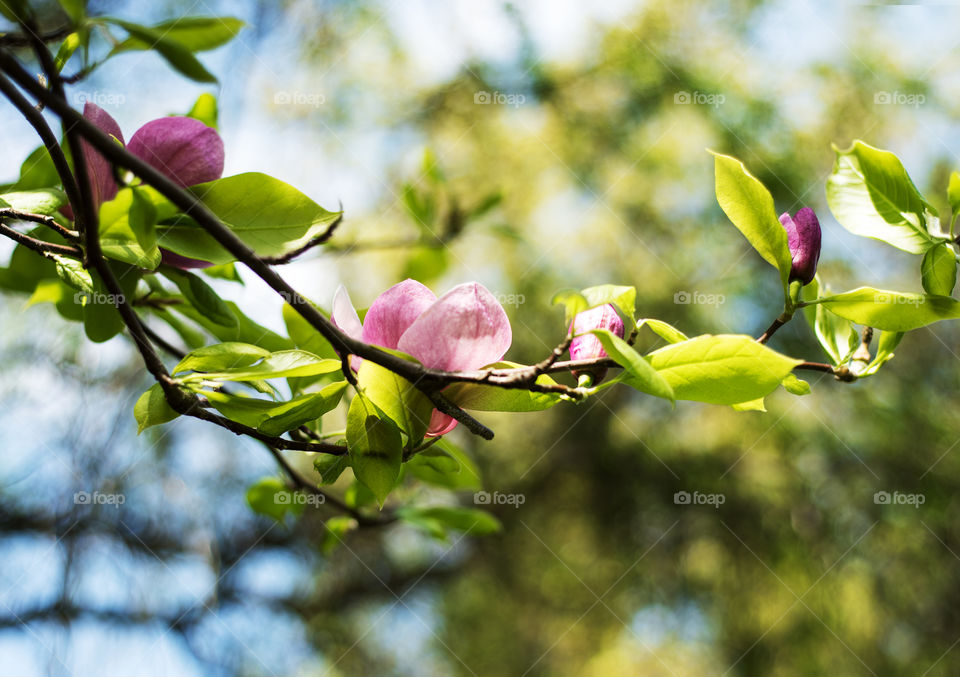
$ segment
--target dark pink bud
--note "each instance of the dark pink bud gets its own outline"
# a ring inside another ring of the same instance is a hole
[[[815,277],[821,246],[821,228],[814,210],[808,207],[804,207],[797,212],[792,219],[788,212],[780,215],[780,221],[788,233],[788,243],[792,259],[790,281],[799,280],[805,285],[809,284]]]
[[[213,263],[206,261],[183,256],[168,250],[161,247],[160,250],[162,258],[162,263],[184,270],[208,268],[214,265]]]
[[[605,329],[623,339],[624,329],[623,321],[611,304],[605,304],[580,313],[575,317],[572,326],[573,334],[584,334],[573,339],[569,348],[571,360],[583,360],[607,357],[606,353],[597,337],[593,334],[585,333],[595,329]],[[576,370],[572,371],[573,375],[579,378],[582,373],[591,373],[594,377],[595,383],[601,382],[607,372],[606,368],[597,368],[583,372]]]

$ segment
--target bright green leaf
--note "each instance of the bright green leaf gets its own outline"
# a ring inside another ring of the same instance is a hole
[[[893,332],[904,332],[922,327],[937,321],[960,318],[960,303],[951,297],[880,290],[867,287],[863,287],[844,293],[822,298],[821,303],[834,313],[855,323]]]
[[[829,207],[840,224],[854,234],[880,240],[911,254],[922,254],[938,241],[927,229],[928,211],[931,219],[937,213],[924,199],[910,178],[897,156],[890,152],[875,148],[856,140],[849,149],[844,150],[834,147],[837,157],[833,173],[827,180],[827,199]]]
[[[928,294],[944,296],[951,296],[956,283],[957,273],[957,260],[952,246],[946,243],[942,243],[931,247],[924,255],[921,267],[921,277],[923,288]]]
[[[416,444],[422,439],[428,428],[433,409],[431,401],[408,381],[383,367],[365,359],[357,376],[358,386],[366,397],[384,414],[392,420],[408,437],[411,444]]]
[[[174,420],[180,415],[169,406],[160,384],[153,384],[136,402],[134,408],[134,415],[138,425],[138,435],[150,427]]]
[[[161,255],[157,243],[155,227],[156,223],[156,212],[152,204],[138,188],[124,188],[119,191],[114,199],[101,205],[99,214],[101,247],[105,256],[145,269],[152,270],[161,264]]]
[[[185,76],[195,81],[207,83],[216,83],[217,79],[201,64],[189,49],[160,30],[115,18],[105,17],[104,21],[114,24],[127,31],[132,39],[143,45],[141,49],[152,49],[162,56],[173,68]]]
[[[625,370],[621,382],[643,392],[659,397],[673,401],[675,397],[670,382],[624,340],[607,330],[598,329],[591,332],[597,337],[609,357],[619,364]]]
[[[620,286],[607,284],[592,287],[581,290],[581,294],[587,302],[589,308],[607,304],[615,306],[622,314],[626,318],[631,321],[634,319],[635,311],[636,289],[631,286]]]
[[[183,295],[198,312],[215,324],[227,327],[236,327],[239,321],[230,308],[209,285],[197,275],[171,266],[164,266],[160,269],[163,275],[175,283]]]
[[[258,363],[252,365],[220,370],[215,372],[193,373],[180,378],[185,382],[208,380],[246,381],[297,376],[307,376],[330,373],[340,369],[342,363],[338,360],[322,359],[310,353],[299,350],[276,351]]]
[[[217,48],[232,40],[245,25],[242,20],[232,17],[208,17],[186,16],[163,22],[146,28],[150,31],[163,36],[165,40],[178,43],[191,52],[201,52]],[[152,48],[153,43],[148,37],[128,30],[132,35],[113,48],[113,53],[131,50],[146,50]]]
[[[729,405],[745,403],[764,397],[778,387],[785,377],[801,362],[776,352],[748,336],[732,335],[704,335],[658,349],[648,356],[651,364],[671,386],[677,399]]]
[[[716,189],[717,200],[726,215],[764,259],[780,272],[782,285],[786,293],[791,264],[787,233],[777,217],[772,196],[763,184],[751,174],[740,161],[732,157],[714,153],[715,159]]]
[[[364,397],[359,394],[353,398],[348,412],[346,436],[351,462],[356,478],[373,493],[381,507],[396,483],[399,475],[402,461],[402,441],[401,432],[394,422],[378,411],[376,407]]]
[[[0,194],[0,199],[11,208],[30,213],[48,215],[53,215],[67,202],[65,194],[60,190],[52,188],[43,188],[39,189],[18,191]]]
[[[304,504],[293,500],[293,494],[281,479],[274,477],[265,477],[254,484],[247,490],[246,497],[248,504],[254,512],[270,517],[282,524],[288,513],[301,514]]]

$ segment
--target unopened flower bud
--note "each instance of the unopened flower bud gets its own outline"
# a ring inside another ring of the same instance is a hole
[[[805,285],[809,284],[815,277],[821,246],[821,228],[814,210],[808,207],[804,207],[797,212],[792,219],[787,211],[779,217],[788,234],[788,244],[792,260],[790,281],[799,280]]]
[[[571,359],[576,361],[608,357],[600,341],[595,335],[586,332],[596,329],[606,329],[620,338],[624,337],[624,323],[611,304],[605,304],[577,314],[572,324],[572,331],[573,335],[584,334],[573,338],[569,350]],[[607,369],[602,367],[580,371],[573,369],[572,374],[578,378],[584,374],[590,374],[593,378],[594,383],[598,383],[604,379]]]

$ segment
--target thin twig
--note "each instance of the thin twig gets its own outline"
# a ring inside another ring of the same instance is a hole
[[[271,257],[260,257],[260,260],[269,265],[283,265],[293,261],[306,252],[313,248],[325,243],[332,237],[335,231],[342,221],[343,217],[341,207],[341,213],[323,232],[312,239],[300,248],[281,256]]]
[[[75,241],[79,240],[79,233],[68,229],[59,224],[52,216],[28,212],[12,208],[0,208],[0,219],[5,218],[18,221],[32,222],[47,226],[68,240]]]
[[[80,260],[83,256],[83,252],[76,247],[56,244],[37,239],[19,232],[6,224],[0,223],[0,234],[7,237],[32,250],[44,255],[49,254],[63,256]]]

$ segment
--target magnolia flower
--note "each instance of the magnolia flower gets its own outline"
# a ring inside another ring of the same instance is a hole
[[[462,371],[478,369],[499,361],[505,354],[512,342],[512,332],[506,313],[494,296],[479,283],[467,283],[456,286],[438,299],[429,288],[414,280],[408,279],[393,286],[378,296],[370,307],[362,324],[344,286],[339,286],[334,297],[332,317],[335,324],[353,338],[389,349],[397,349],[414,357],[429,369],[448,371]],[[434,409],[426,435],[439,436],[451,431],[458,422],[449,416]],[[360,359],[352,358],[352,368],[359,369]]]
[[[608,357],[600,341],[595,335],[587,332],[596,329],[605,329],[623,339],[624,334],[624,323],[611,304],[605,304],[582,312],[576,315],[572,323],[571,331],[575,336],[570,345],[569,352],[572,360],[581,360]],[[578,378],[583,374],[590,373],[596,383],[602,381],[607,372],[607,368],[598,368],[583,372],[573,369],[572,374]]]
[[[778,218],[788,233],[788,243],[792,259],[790,281],[799,280],[805,285],[809,284],[815,276],[821,247],[821,228],[814,210],[808,207],[799,210],[792,219],[787,211]]]
[[[182,187],[190,186],[221,178],[224,165],[224,145],[217,132],[200,121],[190,117],[172,116],[149,121],[137,130],[126,145],[128,151],[152,166]],[[98,211],[101,204],[115,198],[119,189],[115,179],[111,163],[84,139],[81,146],[89,173],[90,193],[94,201],[94,208]],[[89,101],[84,108],[84,116],[100,129],[124,145],[124,137],[117,122],[105,111]],[[210,266],[209,262],[189,258],[161,249],[164,262],[182,268],[197,268]],[[67,210],[67,216],[72,218],[72,213]]]

